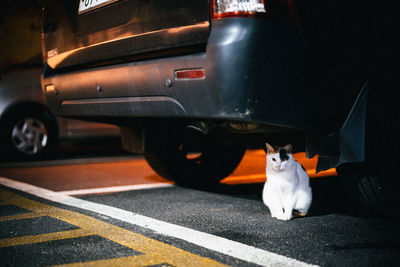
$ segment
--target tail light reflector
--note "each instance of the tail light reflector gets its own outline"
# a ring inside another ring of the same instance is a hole
[[[205,77],[205,70],[203,69],[187,69],[183,70],[179,70],[175,71],[175,78],[176,80],[191,79],[204,79]]]

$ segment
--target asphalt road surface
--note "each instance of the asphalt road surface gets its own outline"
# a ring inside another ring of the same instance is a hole
[[[115,265],[130,266],[305,266],[315,265],[326,266],[400,266],[400,233],[398,219],[383,219],[361,216],[356,208],[351,205],[339,186],[340,179],[331,171],[320,177],[311,178],[313,193],[313,203],[308,217],[284,221],[274,220],[260,199],[264,179],[264,153],[260,151],[248,151],[239,168],[218,186],[213,188],[190,188],[174,185],[155,174],[140,155],[111,153],[111,158],[107,153],[84,151],[68,156],[67,152],[43,161],[18,163],[4,162],[0,164],[0,266],[45,266],[50,265],[89,266]],[[297,157],[306,167],[312,176],[315,160],[305,160],[301,153]]]

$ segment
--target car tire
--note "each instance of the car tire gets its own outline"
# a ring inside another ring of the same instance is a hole
[[[1,139],[4,149],[2,154],[8,158],[27,159],[35,159],[40,157],[46,153],[57,141],[58,137],[58,127],[56,118],[49,112],[45,110],[28,110],[30,109],[24,110],[19,109],[9,113],[5,118],[2,124]]]
[[[400,207],[400,203],[397,192],[398,184],[395,179],[394,174],[389,172],[376,172],[367,167],[372,163],[347,163],[336,168],[338,173],[341,177],[342,187],[351,203],[354,210],[361,215],[373,217],[398,217],[399,215],[398,211]]]
[[[245,148],[216,144],[203,143],[195,149],[191,149],[189,144],[185,142],[186,138],[179,131],[170,129],[161,131],[162,137],[159,130],[152,129],[149,133],[145,135],[145,151],[144,155],[146,160],[153,170],[163,177],[182,185],[193,186],[208,186],[217,184],[218,182],[232,173],[239,164],[245,152]]]

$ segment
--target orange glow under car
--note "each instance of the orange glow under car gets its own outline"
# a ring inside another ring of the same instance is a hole
[[[228,177],[220,181],[225,184],[240,184],[261,183],[266,181],[265,170],[265,152],[262,150],[248,150],[245,155],[242,161],[236,170]],[[316,173],[316,167],[318,159],[318,156],[311,159],[306,158],[305,154],[306,153],[303,152],[294,154],[294,158],[303,165],[307,172],[310,178],[316,178],[328,176],[336,176],[337,173],[335,168],[330,169],[322,172]]]

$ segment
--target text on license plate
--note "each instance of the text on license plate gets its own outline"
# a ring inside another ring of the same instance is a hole
[[[118,0],[79,0],[79,8],[78,13],[83,13],[103,6],[111,3],[116,1]]]

